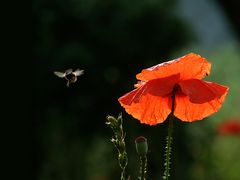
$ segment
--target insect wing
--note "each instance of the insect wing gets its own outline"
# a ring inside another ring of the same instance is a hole
[[[55,71],[54,74],[59,77],[61,78],[65,77],[66,74],[64,73]]]
[[[77,70],[72,73],[76,76],[79,76],[83,74],[84,74],[84,70],[77,69]]]

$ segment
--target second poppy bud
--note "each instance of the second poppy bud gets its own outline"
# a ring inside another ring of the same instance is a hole
[[[139,156],[143,156],[147,155],[148,150],[148,146],[147,139],[145,137],[141,136],[140,136],[136,138],[135,141],[136,149],[137,153]]]

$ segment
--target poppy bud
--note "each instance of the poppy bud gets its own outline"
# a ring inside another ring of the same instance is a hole
[[[148,149],[147,139],[145,137],[141,136],[140,136],[138,137],[137,137],[135,141],[137,154],[140,156],[144,156],[147,155]]]

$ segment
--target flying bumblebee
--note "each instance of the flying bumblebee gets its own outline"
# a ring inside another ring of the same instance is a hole
[[[67,81],[67,85],[69,88],[70,84],[71,84],[76,82],[77,80],[77,76],[79,76],[83,74],[84,74],[84,70],[76,69],[74,72],[72,69],[68,69],[64,72],[61,72],[55,71],[54,74],[59,77],[62,78],[66,79]]]

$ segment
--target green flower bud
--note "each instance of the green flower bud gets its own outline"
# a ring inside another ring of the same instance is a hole
[[[121,112],[118,116],[117,120],[120,127],[121,125],[122,127],[122,115]]]
[[[118,122],[116,118],[112,116],[109,115],[105,118],[107,118],[107,120],[106,124],[109,126],[114,128],[114,126],[115,128]]]
[[[128,160],[126,152],[121,153],[123,154],[119,154],[118,158],[119,160],[119,164],[122,169],[123,169],[127,166]]]
[[[144,156],[147,155],[148,149],[147,139],[145,137],[141,136],[140,136],[136,138],[135,142],[137,154],[140,156]]]
[[[118,146],[118,148],[121,153],[125,151],[125,142],[123,141],[119,141]]]

